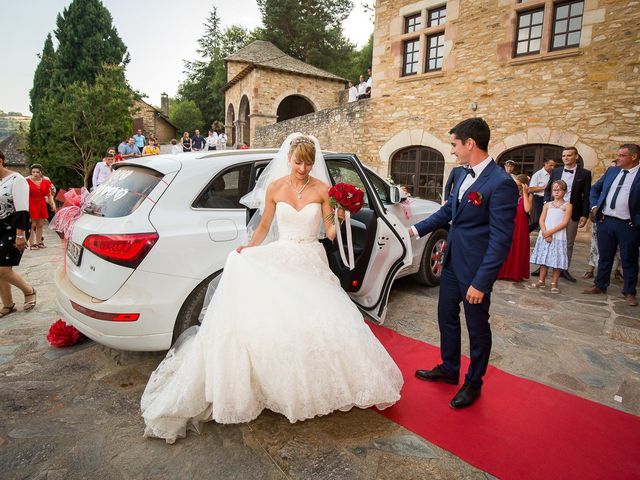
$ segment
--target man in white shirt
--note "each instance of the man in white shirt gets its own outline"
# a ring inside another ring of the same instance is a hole
[[[556,162],[552,159],[545,159],[542,168],[533,174],[529,183],[529,192],[534,194],[534,198],[533,210],[531,214],[529,226],[529,231],[532,232],[539,228],[539,221],[544,203],[544,191],[549,182],[551,171],[555,168]]]
[[[359,78],[359,82],[360,82],[357,87],[358,95],[358,99],[362,99],[367,98],[366,92],[367,86],[367,84],[364,78],[364,75],[360,75]]]
[[[368,74],[368,77],[366,82],[367,86],[366,89],[366,93],[367,97],[370,97],[371,96],[372,84],[372,69],[370,66],[367,70]]]
[[[215,131],[211,130],[209,130],[208,136],[206,139],[206,150],[215,150],[217,149],[217,145],[219,140],[218,135]]]
[[[619,147],[616,158],[616,167],[610,167],[592,188],[590,194],[590,201],[592,216],[598,223],[597,235],[599,258],[594,285],[582,292],[586,294],[600,294],[605,293],[610,281],[610,277],[617,246],[620,250],[624,281],[622,292],[628,306],[637,306],[636,291],[639,265],[640,230],[640,146],[636,144],[624,144]]]
[[[358,97],[358,90],[353,84],[350,80],[348,83],[348,101],[349,103],[357,101]]]
[[[93,189],[97,188],[100,185],[105,182],[110,175],[112,171],[112,166],[114,162],[115,152],[114,148],[109,148],[106,155],[101,162],[99,162],[95,165],[92,180]]]
[[[227,145],[228,138],[225,132],[223,131],[218,134],[218,141],[217,145],[219,150],[223,150],[226,149]]]

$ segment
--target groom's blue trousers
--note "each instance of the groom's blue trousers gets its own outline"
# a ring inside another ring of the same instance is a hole
[[[445,371],[453,375],[458,375],[460,370],[461,346],[460,302],[464,307],[465,316],[470,342],[470,355],[471,363],[464,382],[476,387],[482,387],[482,378],[487,370],[492,343],[491,331],[489,321],[490,293],[486,293],[481,304],[471,304],[467,302],[466,297],[469,284],[459,280],[450,266],[445,266],[441,274],[438,308],[438,318],[441,340],[441,354]]]

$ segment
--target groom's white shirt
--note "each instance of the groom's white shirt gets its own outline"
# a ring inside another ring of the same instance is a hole
[[[472,168],[475,174],[475,178],[468,174],[466,176],[462,183],[458,193],[458,201],[460,201],[465,193],[478,178],[482,172],[488,165],[493,159],[489,156],[482,162]]]
[[[477,179],[485,168],[489,165],[489,163],[493,160],[491,156],[488,156],[486,159],[474,167],[472,167],[475,174],[475,178],[468,174],[466,176],[462,183],[458,193],[458,201],[460,201],[464,194]],[[411,226],[415,239],[419,239],[420,237],[417,230],[415,226]]]

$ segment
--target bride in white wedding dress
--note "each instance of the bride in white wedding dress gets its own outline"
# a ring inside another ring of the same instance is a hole
[[[213,420],[220,423],[239,423],[254,420],[265,408],[285,415],[292,423],[339,410],[347,411],[354,406],[386,408],[398,400],[403,382],[401,372],[365,323],[361,314],[340,286],[339,281],[329,268],[324,249],[317,237],[324,232],[329,239],[335,238],[335,226],[327,218],[331,212],[328,195],[328,173],[316,138],[293,133],[285,142],[250,194],[242,202],[258,211],[259,223],[248,244],[229,254],[220,282],[197,333],[178,340],[151,376],[141,400],[142,415],[146,425],[144,436],[164,438],[170,444],[190,430],[199,432],[201,422]]]

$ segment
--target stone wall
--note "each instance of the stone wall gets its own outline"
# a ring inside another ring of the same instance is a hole
[[[231,105],[235,116],[234,120],[246,122],[246,118],[241,115],[240,108],[242,99],[245,95],[249,103],[249,121],[251,125],[249,143],[253,147],[256,141],[255,134],[256,128],[276,123],[277,119],[277,110],[282,100],[291,95],[301,96],[311,103],[315,111],[331,108],[339,103],[339,93],[344,89],[343,82],[335,80],[319,78],[276,70],[256,67],[245,77],[225,92],[225,112],[229,112],[229,106]],[[230,72],[237,70],[234,62],[230,60],[227,64]],[[228,126],[230,121],[228,117],[226,121]]]
[[[143,125],[142,129],[144,134],[147,138],[149,134],[153,134],[160,144],[169,143],[171,139],[176,138],[176,129],[164,119],[161,116],[159,111],[150,105],[142,101],[139,101],[134,105],[137,110],[134,116],[135,119],[142,118]]]
[[[445,179],[455,162],[449,151],[449,129],[465,117],[483,116],[492,128],[491,154],[495,157],[512,148],[535,143],[577,147],[587,166],[598,179],[622,142],[640,142],[640,44],[637,26],[640,22],[638,3],[612,0],[586,0],[579,48],[549,51],[525,57],[512,58],[517,11],[545,5],[545,39],[550,30],[553,2],[541,0],[518,3],[514,0],[478,0],[473,2],[447,1],[447,22],[444,27],[445,41],[445,58],[442,70],[405,77],[400,76],[404,40],[415,35],[403,34],[404,16],[421,12],[424,26],[428,9],[442,5],[442,1],[377,0],[374,39],[372,99],[305,116],[273,126],[258,129],[256,145],[277,146],[287,133],[298,130],[317,135],[326,149],[354,152],[365,162],[387,176],[394,153],[409,146],[423,145],[441,152],[445,159]]]

